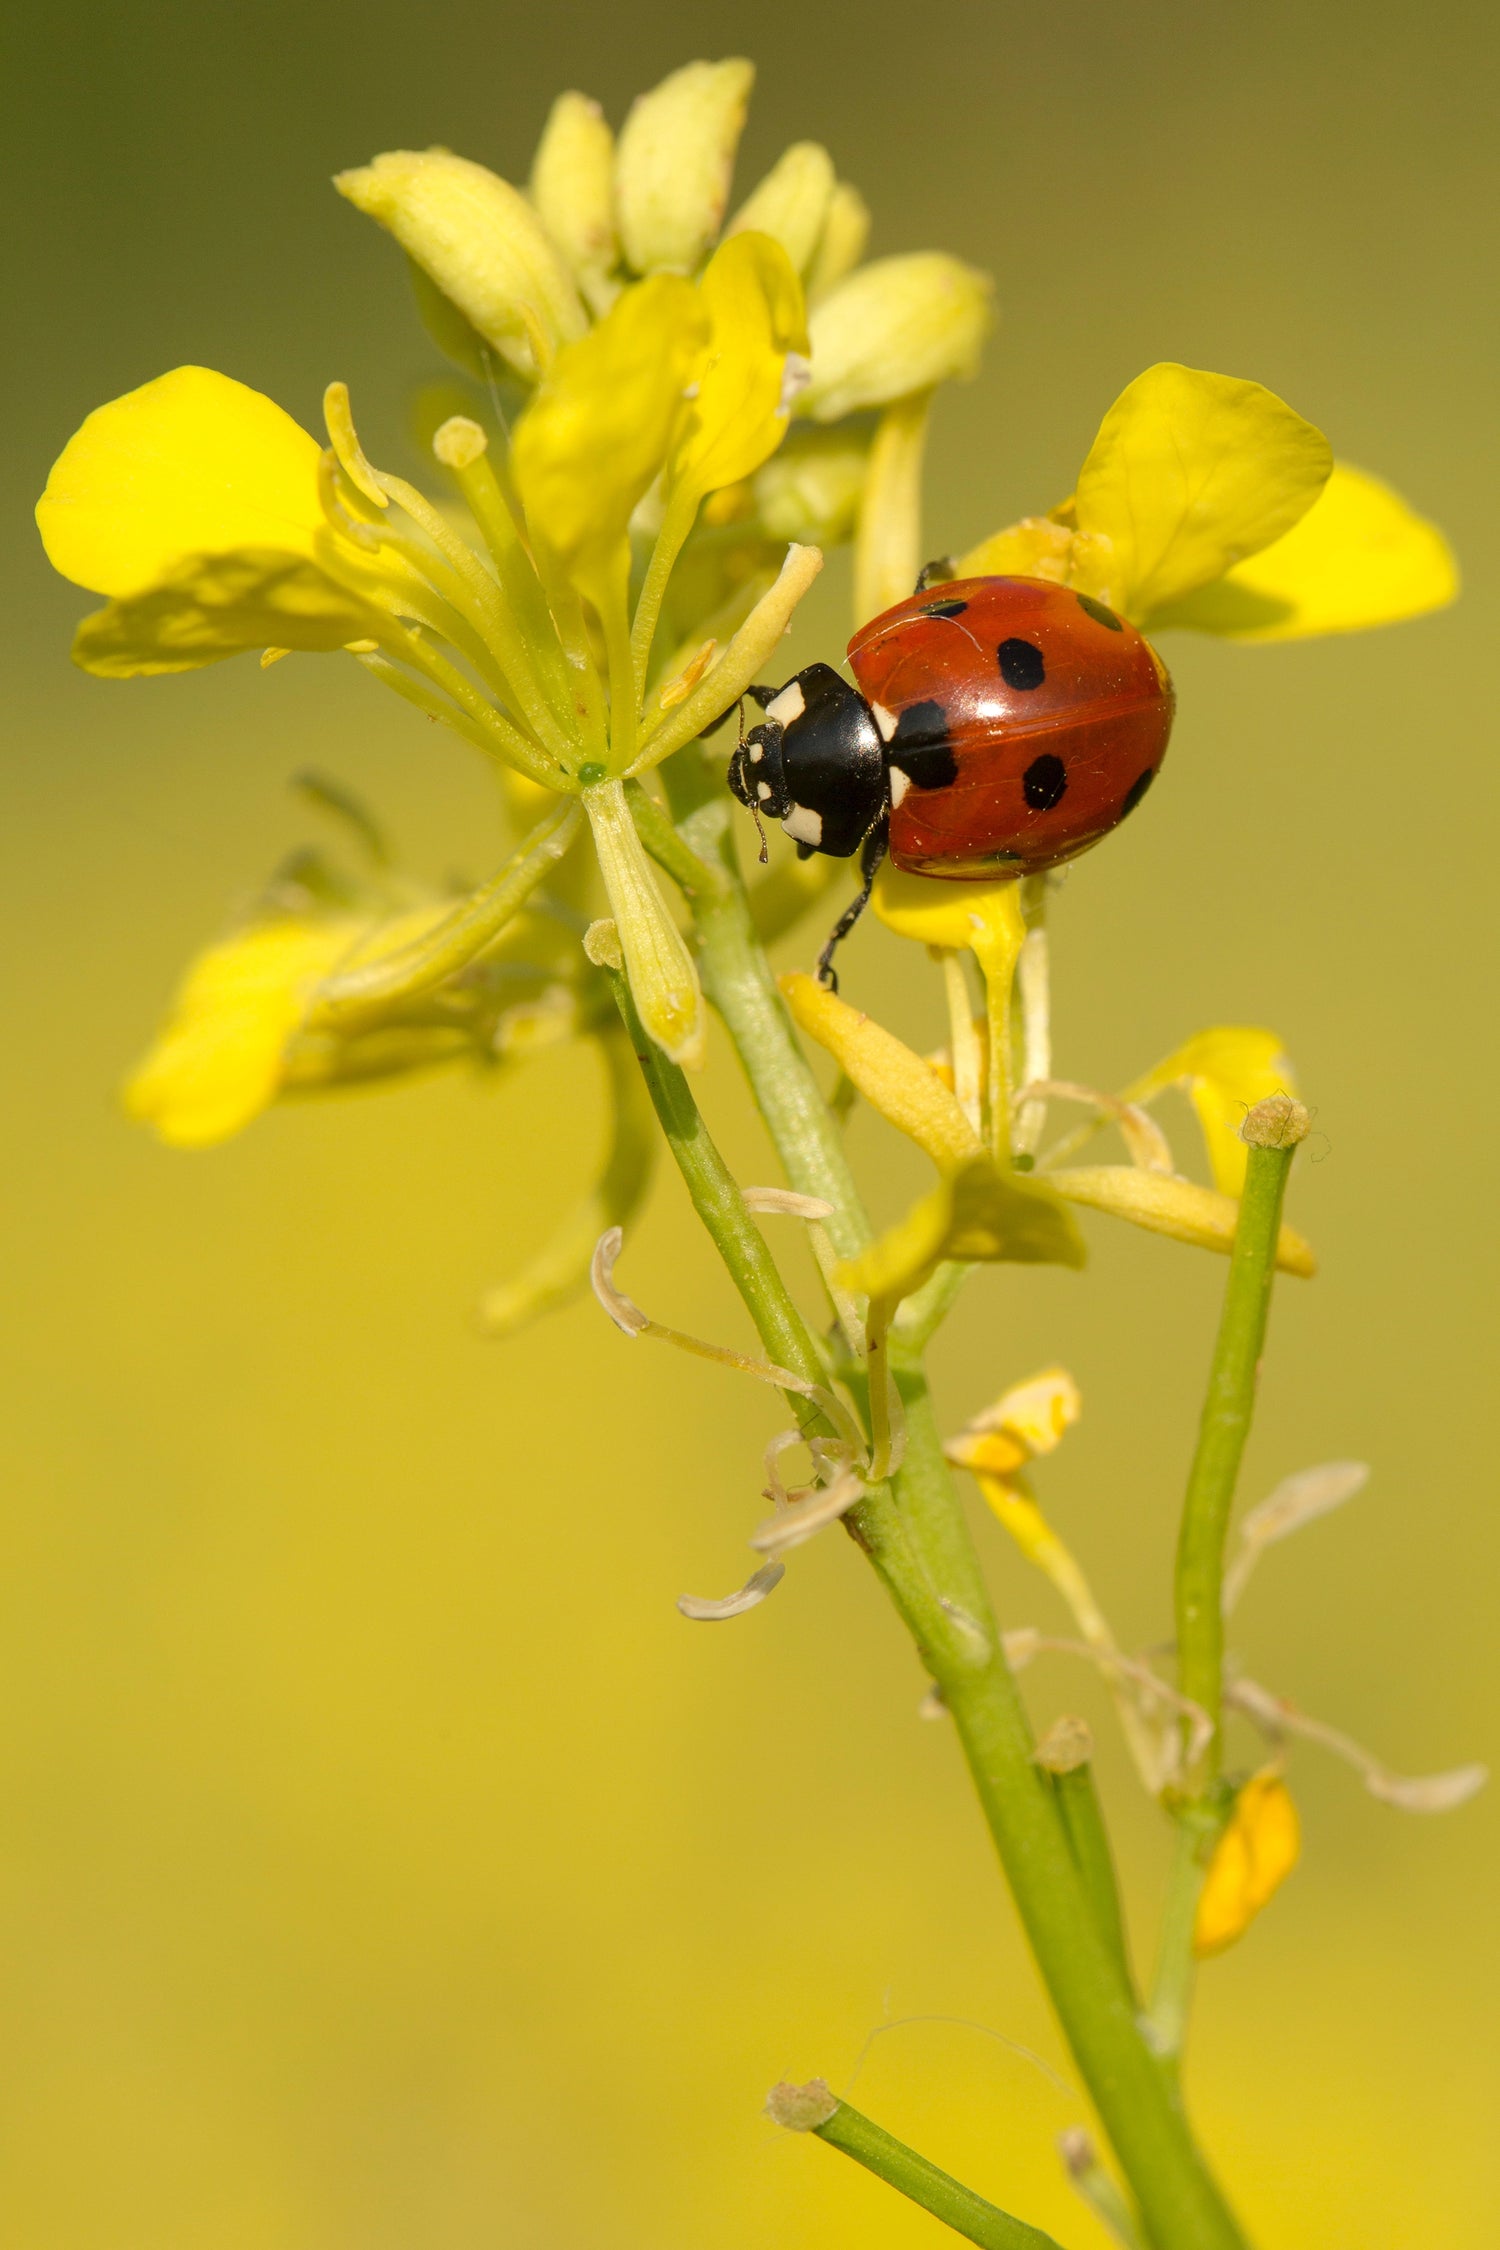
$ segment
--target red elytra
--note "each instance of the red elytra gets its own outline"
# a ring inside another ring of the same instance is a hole
[[[1144,636],[1101,604],[1066,587],[1023,577],[987,577],[939,583],[884,612],[856,632],[847,649],[855,679],[886,739],[893,780],[888,843],[894,864],[912,873],[975,881],[1043,871],[1073,858],[1099,840],[1140,802],[1165,756],[1175,703],[1170,677]]]

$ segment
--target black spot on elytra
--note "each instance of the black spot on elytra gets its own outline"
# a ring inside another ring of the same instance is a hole
[[[901,712],[887,752],[891,763],[899,767],[918,789],[945,787],[956,779],[957,763],[947,729],[947,718],[941,703],[930,700],[908,706]]]
[[[1093,598],[1081,593],[1076,596],[1080,606],[1090,618],[1107,629],[1117,632],[1123,631],[1122,621],[1107,606]]]
[[[968,606],[967,602],[961,599],[944,599],[924,605],[923,614],[930,617],[948,619],[964,614]]]
[[[1051,811],[1062,799],[1067,789],[1067,775],[1063,760],[1054,754],[1045,753],[1035,758],[1023,774],[1023,791],[1028,806],[1037,811]]]
[[[1128,790],[1122,804],[1120,819],[1124,818],[1134,811],[1146,794],[1155,778],[1157,768],[1147,768],[1137,777]]]
[[[1045,666],[1042,651],[1034,644],[1022,638],[1012,637],[1000,644],[997,653],[1000,672],[1006,685],[1017,691],[1030,691],[1039,688],[1045,680]]]

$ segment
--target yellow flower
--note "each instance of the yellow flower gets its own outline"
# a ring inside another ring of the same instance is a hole
[[[1238,1939],[1295,1867],[1300,1853],[1300,1826],[1295,1805],[1277,1767],[1263,1769],[1241,1787],[1229,1821],[1217,1842],[1198,1903],[1194,1932],[1194,1950],[1201,1958],[1222,1951]]]
[[[1166,362],[1150,368],[1126,388],[1104,419],[1070,500],[1045,517],[1026,518],[980,543],[955,566],[959,576],[1014,572],[1069,584],[1119,610],[1148,632],[1187,625],[1233,638],[1271,640],[1362,629],[1440,608],[1457,593],[1457,570],[1442,535],[1374,477],[1335,461],[1324,435],[1261,385]]]

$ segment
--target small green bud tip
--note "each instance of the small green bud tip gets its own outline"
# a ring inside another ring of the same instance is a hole
[[[586,761],[579,766],[577,778],[581,786],[586,787],[596,786],[607,778],[607,769],[602,763],[595,761]]]
[[[815,2079],[800,2086],[782,2081],[771,2089],[765,2104],[765,2114],[784,2129],[800,2132],[815,2131],[831,2119],[840,2106],[824,2079]]]
[[[1092,1733],[1086,1721],[1079,1716],[1065,1715],[1058,1718],[1033,1751],[1033,1762],[1049,1774],[1062,1775],[1075,1771],[1092,1761],[1094,1747]]]
[[[1310,1129],[1310,1113],[1304,1105],[1289,1095],[1277,1094],[1256,1103],[1249,1111],[1241,1128],[1241,1137],[1249,1146],[1273,1149],[1290,1149],[1305,1139]]]

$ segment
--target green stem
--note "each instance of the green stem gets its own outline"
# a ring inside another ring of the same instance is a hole
[[[953,1718],[1031,1946],[1070,2045],[1159,2250],[1242,2250],[1243,2240],[1192,2139],[1174,2086],[1165,2078],[1138,2028],[1134,1997],[1093,1917],[1054,1798],[1032,1759],[1032,1737],[940,1440],[921,1362],[895,1334],[890,1360],[906,1409],[907,1450],[889,1502],[855,1512],[850,1528],[868,1550]],[[687,759],[665,774],[678,824],[698,857],[724,868],[729,888],[696,907],[705,988],[729,1029],[791,1184],[835,1205],[827,1230],[843,1256],[855,1255],[871,1237],[835,1125],[802,1053],[750,919],[734,855],[731,804]]]
[[[950,2176],[848,2104],[841,2102],[824,2122],[812,2128],[816,2136],[853,2159],[964,2238],[989,2250],[1060,2250],[1054,2238],[999,2209]]]
[[[1195,1972],[1193,1941],[1198,1901],[1204,1877],[1206,1853],[1219,1822],[1205,1816],[1200,1808],[1188,1807],[1179,1818],[1160,1935],[1157,1967],[1152,1989],[1148,2020],[1151,2041],[1166,2068],[1174,2074],[1179,2067],[1191,2004]]]
[[[1053,1787],[1074,1861],[1095,1919],[1124,1982],[1129,1987],[1133,1982],[1114,1861],[1091,1766],[1087,1761],[1067,1771],[1055,1771],[1052,1776]]]
[[[1223,1648],[1222,1585],[1223,1553],[1239,1469],[1254,1410],[1257,1377],[1267,1323],[1284,1194],[1294,1145],[1249,1146],[1247,1169],[1196,1451],[1187,1486],[1176,1564],[1176,1615],[1180,1690],[1210,1716],[1215,1730],[1192,1778],[1200,1793],[1220,1770]]]

